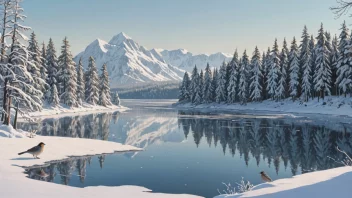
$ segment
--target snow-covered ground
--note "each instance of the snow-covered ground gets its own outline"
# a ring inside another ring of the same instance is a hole
[[[330,198],[334,197],[339,198],[344,198],[351,197],[351,191],[350,186],[352,179],[352,167],[343,167],[322,171],[314,172],[296,176],[292,178],[284,179],[277,180],[270,183],[266,183],[255,186],[253,190],[242,194],[236,195],[220,195],[215,198],[242,198],[246,197],[277,198],[295,198],[299,197],[304,198],[309,197],[326,198]]]
[[[1,151],[0,160],[0,197],[6,198],[15,197],[55,198],[66,197],[83,197],[87,198],[104,197],[143,197],[147,198],[152,197],[198,197],[191,195],[175,195],[156,193],[151,193],[150,190],[143,187],[131,186],[109,187],[100,186],[94,187],[79,188],[55,184],[26,178],[23,167],[37,165],[41,165],[49,161],[60,160],[72,156],[77,156],[92,155],[106,153],[111,153],[119,151],[135,151],[140,149],[135,147],[107,141],[85,139],[73,138],[51,137],[36,136],[35,138],[0,138]],[[39,159],[34,159],[30,154],[26,154],[19,156],[16,154],[38,144],[40,142],[46,143],[45,150]],[[7,130],[5,127],[1,130]]]
[[[42,111],[30,112],[26,115],[23,116],[19,115],[19,119],[24,120],[22,119],[26,119],[26,117],[35,118],[55,118],[69,116],[82,115],[94,113],[105,112],[115,112],[117,111],[122,112],[128,110],[128,108],[123,106],[116,106],[114,105],[106,107],[97,105],[95,106],[86,103],[81,107],[76,107],[68,108],[70,107],[60,106],[55,108],[51,107],[44,107]]]
[[[306,103],[301,103],[298,101],[293,102],[290,98],[279,102],[275,102],[271,100],[266,100],[262,102],[251,102],[246,105],[236,104],[220,104],[214,103],[208,104],[194,105],[189,103],[185,104],[177,104],[173,106],[182,109],[194,109],[207,111],[212,110],[244,110],[265,111],[276,112],[299,113],[309,113],[320,114],[339,115],[352,116],[352,97],[346,97],[348,98],[343,97],[329,96],[331,97],[326,97],[324,101],[320,99],[319,103],[317,98]]]

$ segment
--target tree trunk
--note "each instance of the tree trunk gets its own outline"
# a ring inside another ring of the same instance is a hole
[[[7,111],[7,115],[6,119],[5,124],[9,126],[10,125],[11,117],[11,102],[12,100],[10,96],[8,98]]]
[[[16,111],[14,121],[14,126],[13,124],[14,129],[17,129],[17,120],[18,116],[19,102],[17,102]]]

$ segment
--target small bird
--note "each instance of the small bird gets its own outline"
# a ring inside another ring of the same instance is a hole
[[[39,158],[38,156],[44,151],[44,145],[46,145],[42,142],[40,143],[36,146],[31,148],[32,149],[27,149],[29,150],[25,151],[17,154],[20,155],[27,153],[32,154],[34,158],[40,159]]]
[[[273,180],[263,171],[260,172],[261,178],[262,180],[266,182],[270,182]]]

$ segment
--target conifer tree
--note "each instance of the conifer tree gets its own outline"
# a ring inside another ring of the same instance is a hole
[[[58,94],[58,92],[57,88],[55,84],[53,84],[51,88],[51,98],[50,96],[51,100],[50,103],[53,107],[57,107],[58,106],[60,102]]]
[[[350,40],[349,31],[347,27],[345,22],[344,21],[341,28],[341,32],[339,38],[340,39],[339,46],[338,51],[339,49],[339,57],[337,63],[337,76],[336,83],[335,83],[339,88],[345,95],[346,97],[346,94],[350,85],[350,81],[349,80],[351,73],[351,71],[349,71],[350,66],[350,62],[349,61],[350,57],[348,56],[350,52]]]
[[[36,35],[33,31],[30,36],[29,44],[27,50],[28,48],[29,58],[30,64],[29,64],[27,69],[31,74],[34,81],[34,84],[33,84],[35,88],[42,91],[42,93],[45,93],[46,89],[46,84],[45,79],[42,79],[41,71],[44,70],[45,72],[45,68],[42,68],[43,64],[43,61],[41,57],[41,52],[38,43],[36,39]]]
[[[99,100],[100,105],[104,106],[108,106],[112,104],[111,102],[110,89],[109,77],[107,69],[107,65],[105,63],[102,67],[101,71],[100,82],[100,102]]]
[[[339,45],[338,40],[336,35],[335,35],[332,41],[332,50],[330,54],[330,62],[332,74],[331,87],[333,88],[332,93],[332,95],[338,95],[338,87],[335,83],[337,79],[337,65],[339,57],[339,48],[338,50]]]
[[[216,95],[216,102],[218,103],[226,101],[227,92],[226,81],[227,68],[225,63],[224,61],[221,67],[220,66],[220,71],[219,71],[217,84]]]
[[[316,55],[316,59],[315,61],[316,65],[314,79],[315,87],[315,91],[319,93],[321,98],[324,99],[325,95],[325,94],[330,95],[331,71],[329,64],[328,65],[329,52],[327,48],[326,43],[327,41],[324,33],[323,24],[321,24],[321,27],[318,33],[317,39],[317,43],[315,51]]]
[[[241,70],[240,70],[239,89],[238,93],[241,104],[243,105],[247,104],[247,103],[249,96],[249,87],[248,83],[249,75],[248,76],[249,70],[249,59],[246,53],[246,50],[245,50],[241,59],[240,64]]]
[[[56,50],[54,46],[54,44],[51,38],[50,37],[46,52],[46,58],[48,77],[47,82],[51,88],[53,84],[57,84],[55,85],[58,86],[57,73],[58,75],[58,62],[56,54]]]
[[[209,63],[208,62],[205,71],[204,79],[203,94],[203,101],[206,103],[211,103],[212,101],[213,86],[212,81],[212,71],[211,71]]]
[[[50,91],[51,88],[47,81],[48,79],[47,63],[46,58],[46,47],[44,42],[43,41],[42,46],[41,56],[42,64],[40,70],[41,76],[41,80],[42,78],[45,82],[45,86],[43,90],[42,91],[44,95],[44,99],[46,99],[50,98],[50,95],[47,94],[51,92]]]
[[[70,49],[70,46],[66,36],[63,41],[63,44],[61,48],[61,54],[58,59],[58,65],[60,69],[58,72],[60,88],[60,99],[62,102],[70,107],[74,107],[78,106],[77,97],[77,76],[76,69]]]
[[[99,97],[99,79],[97,69],[96,67],[94,58],[91,56],[89,59],[88,69],[85,75],[85,98],[86,102],[90,104],[95,105],[98,103]]]
[[[230,103],[235,103],[236,101],[237,92],[238,88],[237,89],[238,82],[238,78],[239,74],[238,73],[239,63],[237,50],[236,50],[232,59],[230,63],[230,77],[229,84],[227,88],[227,94],[228,92],[227,98],[227,102]]]
[[[251,96],[252,101],[261,101],[262,99],[262,85],[261,87],[262,74],[261,67],[262,63],[260,59],[261,54],[260,53],[258,47],[256,47],[251,60],[252,70],[252,74],[250,87],[251,93],[250,98]]]
[[[82,58],[80,58],[79,63],[77,66],[77,101],[79,105],[82,105],[85,100],[85,82],[83,66],[82,62]]]
[[[280,72],[278,84],[278,87],[276,91],[276,98],[279,100],[286,98],[288,90],[287,79],[288,58],[287,50],[288,52],[286,40],[284,40],[282,50],[280,54]]]
[[[294,101],[298,96],[299,78],[300,67],[299,69],[299,66],[300,62],[299,57],[299,52],[296,41],[295,36],[291,44],[291,48],[289,56],[290,77],[290,95]]]
[[[191,95],[191,99],[192,103],[196,104],[200,104],[201,102],[200,87],[199,85],[200,81],[200,77],[198,71],[197,66],[195,66],[192,73],[190,90]]]
[[[213,76],[212,81],[213,92],[212,93],[212,102],[215,102],[216,100],[216,91],[218,84],[218,72],[217,68],[214,68]]]
[[[188,91],[190,90],[190,85],[191,83],[189,77],[188,72],[185,72],[182,83],[180,87],[180,91],[179,100],[181,102],[191,102],[191,98],[190,94],[192,94]]]
[[[315,40],[312,34],[310,40],[309,44],[309,48],[311,53],[311,64],[310,62],[311,70],[310,68],[311,72],[310,74],[311,78],[311,82],[310,80],[311,88],[311,90],[312,94],[311,92],[312,100],[315,96],[315,92],[314,89],[315,85],[314,80],[314,74],[316,66],[315,65],[316,56],[315,53]]]
[[[270,61],[268,77],[268,85],[267,87],[268,93],[272,99],[273,100],[275,99],[277,87],[278,87],[278,80],[280,68],[279,50],[278,48],[277,39],[275,39],[275,42],[272,50],[270,56]]]
[[[311,81],[312,77],[311,76],[311,66],[312,60],[311,62],[312,55],[309,45],[309,36],[308,37],[308,38],[303,37],[303,39],[302,43],[300,47],[301,49],[301,53],[300,58],[302,66],[303,71],[302,78],[302,88],[301,97],[304,102],[308,102],[309,98],[310,97],[312,93],[311,88],[312,88]],[[308,39],[308,40],[304,40],[307,39]]]
[[[112,99],[112,103],[115,105],[119,106],[120,104],[120,99],[117,91],[113,94]]]
[[[201,97],[200,103],[204,103],[203,93],[204,85],[204,74],[202,68],[199,76],[199,91],[200,99]]]

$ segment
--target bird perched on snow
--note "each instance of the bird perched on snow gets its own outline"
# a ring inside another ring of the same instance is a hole
[[[266,182],[270,182],[273,180],[263,171],[260,172],[261,178],[262,180]]]
[[[39,158],[38,156],[44,151],[44,145],[46,145],[42,142],[40,143],[36,146],[31,148],[32,149],[27,149],[29,150],[25,151],[17,154],[20,155],[27,153],[32,154],[34,158],[40,159]]]

